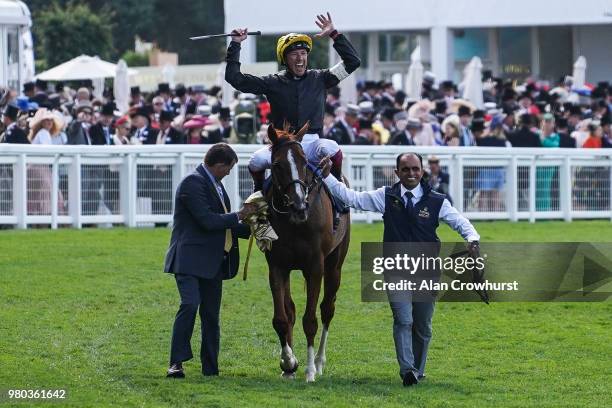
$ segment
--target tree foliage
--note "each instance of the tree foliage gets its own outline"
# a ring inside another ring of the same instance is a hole
[[[42,56],[48,66],[54,66],[82,54],[97,55],[104,59],[109,59],[113,52],[113,42],[111,28],[107,13],[94,14],[86,4],[70,3],[64,6],[54,2],[50,7],[35,14],[34,30],[36,35],[37,53]]]
[[[157,43],[162,50],[179,53],[179,62],[183,64],[216,63],[222,60],[225,48],[224,39],[218,39],[195,42],[189,40],[189,36],[222,32],[224,28],[224,15],[223,0],[201,0],[197,1],[177,0],[172,1],[158,0],[79,0],[79,6],[88,7],[92,14],[103,21],[106,28],[112,31],[111,47],[93,53],[100,55],[107,52],[111,61],[115,61],[127,51],[134,49],[134,39],[136,35],[146,41]],[[51,64],[49,60],[50,52],[40,43],[45,42],[48,24],[40,19],[44,14],[54,10],[68,8],[73,0],[55,0],[54,4],[46,0],[25,0],[33,14],[33,24],[35,43],[41,45],[37,55]],[[78,36],[79,31],[73,25],[55,20],[57,24],[57,31],[61,31],[63,36]],[[100,47],[100,40],[88,43],[95,48]]]

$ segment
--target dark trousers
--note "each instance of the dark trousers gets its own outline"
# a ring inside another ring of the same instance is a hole
[[[202,371],[204,375],[218,375],[218,359],[220,339],[220,331],[219,318],[222,293],[222,280],[220,275],[214,279],[202,279],[194,276],[177,274],[175,278],[181,299],[181,303],[174,322],[172,338],[170,362],[175,363],[190,360],[193,356],[190,342],[195,322],[195,318],[199,308],[201,324],[201,349],[200,353],[202,365]]]

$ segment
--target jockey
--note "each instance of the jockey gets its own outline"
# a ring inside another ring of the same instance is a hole
[[[330,14],[326,16],[318,14],[316,24],[322,30],[316,37],[330,37],[333,41],[333,45],[343,61],[328,69],[307,69],[308,54],[312,48],[312,39],[304,34],[290,33],[279,38],[276,51],[278,62],[288,68],[275,74],[260,77],[241,73],[239,59],[240,43],[247,38],[247,29],[236,29],[232,31],[232,40],[227,50],[225,78],[234,88],[242,92],[258,94],[265,94],[271,106],[270,121],[276,129],[283,129],[285,120],[290,124],[290,130],[296,131],[309,121],[309,130],[302,140],[302,145],[307,158],[313,164],[318,165],[322,157],[329,156],[333,163],[332,174],[341,179],[342,152],[334,140],[319,138],[322,134],[326,90],[335,86],[359,67],[360,61],[356,51],[348,39],[334,28]],[[271,152],[268,145],[254,153],[249,164],[249,170],[253,178],[255,190],[262,190],[265,170],[271,167]]]

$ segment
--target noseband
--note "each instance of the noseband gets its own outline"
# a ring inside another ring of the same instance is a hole
[[[303,180],[297,179],[292,179],[287,183],[283,185],[276,184],[273,177],[272,181],[274,189],[282,195],[282,206],[288,210],[284,211],[278,209],[274,202],[274,191],[271,198],[271,206],[276,213],[281,214],[288,214],[289,212],[288,208],[292,206],[294,202],[287,193],[287,191],[292,185],[297,184],[301,186],[305,192],[304,202],[308,204],[309,195],[313,187],[315,187],[318,182],[317,177],[313,177],[311,183],[307,184]],[[273,146],[272,157],[274,157],[275,152],[282,146],[293,144],[299,145],[301,150],[301,146],[299,142],[294,140],[289,140],[276,146]],[[312,170],[310,165],[308,163],[307,168]]]

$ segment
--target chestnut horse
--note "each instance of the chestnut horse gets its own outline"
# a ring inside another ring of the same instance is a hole
[[[274,308],[273,326],[280,340],[282,377],[294,378],[299,363],[293,352],[293,328],[296,317],[295,305],[291,297],[290,274],[291,270],[301,270],[304,278],[307,298],[305,311],[302,319],[303,329],[307,339],[306,382],[315,381],[315,374],[322,375],[326,360],[325,351],[330,323],[334,315],[336,295],[340,284],[341,268],[348,250],[350,234],[350,214],[343,214],[335,231],[333,229],[333,211],[331,201],[321,179],[317,177],[309,166],[300,142],[307,129],[308,123],[295,134],[289,133],[287,125],[283,131],[268,127],[268,135],[272,145],[272,186],[266,195],[269,206],[269,221],[278,235],[266,257],[269,268],[269,282],[273,298]],[[316,311],[322,280],[324,284],[324,294],[320,306],[323,328],[318,350],[315,357],[314,342],[318,326]]]

